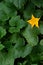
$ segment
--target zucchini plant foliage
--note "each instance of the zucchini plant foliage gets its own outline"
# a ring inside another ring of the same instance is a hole
[[[43,65],[43,0],[0,0],[0,65],[40,65],[38,64]],[[30,20],[32,15],[34,15],[37,19],[39,17],[40,18],[39,23],[39,28],[38,28],[35,26],[32,28],[30,24],[26,22],[29,20]],[[18,62],[17,60],[18,58]]]

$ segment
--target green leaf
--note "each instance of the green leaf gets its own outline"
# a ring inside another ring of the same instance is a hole
[[[38,38],[35,32],[34,33],[34,29],[33,31],[32,29],[29,24],[27,27],[22,33],[25,39],[27,40],[28,44],[31,44],[29,45],[34,46],[38,44]]]
[[[10,21],[9,20],[9,25],[13,27],[10,27],[9,30],[10,33],[19,32],[20,30],[21,29],[26,26],[26,22],[19,18],[21,17],[17,16],[16,17],[12,17]]]
[[[16,27],[10,27],[9,30],[10,34],[11,33],[19,32],[21,30]]]
[[[7,20],[11,17],[16,15],[17,13],[16,9],[12,6],[9,7],[6,3],[2,2],[0,4],[0,16],[1,20],[7,21],[5,20]]]
[[[0,0],[0,65],[12,65],[16,65],[16,64],[14,64],[16,61],[17,64],[17,65],[38,65],[38,64],[41,65],[39,64],[43,65],[43,0]],[[32,15],[34,15],[37,19],[37,17],[40,18],[39,24],[39,28],[35,27],[36,26],[33,27],[25,21],[30,20]]]
[[[9,40],[5,40],[3,43],[3,44],[8,51],[9,51],[9,50],[12,46],[12,42],[9,41],[11,40],[7,41]]]
[[[18,65],[22,65],[22,63],[18,63]]]
[[[34,16],[37,18],[41,18],[42,14],[43,16],[43,11],[39,9],[37,9],[36,11],[35,9]]]
[[[12,53],[8,53],[8,54],[0,52],[0,65],[13,65],[14,63],[14,59],[12,55],[10,54]]]
[[[41,7],[43,7],[43,0],[31,0],[33,2],[31,3],[35,3],[33,4],[40,8]]]
[[[43,47],[43,38],[40,42],[40,46],[41,44]]]
[[[6,30],[2,27],[0,27],[0,38],[1,38],[6,35]]]
[[[26,65],[27,61],[25,61],[24,60],[23,65]]]
[[[34,62],[38,62],[40,60],[40,56],[37,54],[33,54],[29,57],[31,57],[31,60],[34,64]]]
[[[32,15],[34,11],[34,5],[33,4],[29,2],[27,6],[23,12],[24,12],[24,17],[26,20],[31,18]]]
[[[26,0],[21,1],[23,0],[14,0],[13,3],[17,8],[21,9],[21,7],[23,7],[26,1]]]
[[[31,53],[32,49],[32,48],[29,44],[25,46],[24,47],[25,43],[25,42],[23,38],[22,38],[17,34],[18,35],[14,34],[11,38],[12,39],[10,39],[13,44],[14,42],[15,46],[15,48],[16,48],[18,52],[21,57],[24,57]],[[16,43],[17,44],[15,44],[15,43]]]
[[[40,32],[39,28],[38,28],[34,26],[32,29],[32,31],[33,31],[35,35],[39,35],[40,33]]]
[[[42,61],[43,59],[43,52],[41,53],[40,54],[40,60]],[[42,62],[42,63],[43,63],[43,62]]]
[[[24,7],[24,5],[26,2],[26,0],[21,1],[23,0],[8,0],[10,1],[6,0],[4,1],[6,2],[13,3],[18,9],[22,9],[20,8]]]
[[[1,51],[4,47],[4,45],[0,43],[0,49]]]
[[[5,21],[9,19],[9,18],[5,12],[1,10],[0,11],[0,19],[1,21]]]
[[[15,33],[16,34],[12,34],[11,38],[10,36],[10,41],[13,43],[15,43],[18,45],[14,45],[19,48],[18,46],[21,46],[25,44],[25,42],[23,38],[22,39],[20,35]]]
[[[23,52],[22,53],[22,57],[25,57],[31,53],[32,49],[32,48],[28,43],[24,48]]]
[[[18,22],[20,19],[20,17],[18,16],[14,17],[12,17],[9,22],[9,25],[12,26],[16,26]]]
[[[43,34],[43,22],[41,23],[40,24],[39,29],[41,34]],[[40,20],[40,22],[41,22],[41,21]]]
[[[18,65],[26,65],[26,63],[27,61],[22,62],[24,63],[18,63]]]
[[[39,65],[37,64],[30,64],[33,65]]]

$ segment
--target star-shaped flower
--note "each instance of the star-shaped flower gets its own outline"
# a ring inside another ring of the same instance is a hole
[[[38,21],[41,19],[39,18],[35,18],[32,14],[32,18],[30,20],[26,21],[31,24],[32,27],[34,27],[34,25],[39,28]]]

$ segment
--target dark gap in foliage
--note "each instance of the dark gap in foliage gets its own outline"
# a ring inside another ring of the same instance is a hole
[[[39,7],[35,6],[35,10],[41,9]]]
[[[31,53],[33,54],[37,54],[39,50],[38,45],[34,47],[33,48]]]
[[[1,50],[1,52],[8,53],[8,49],[7,48],[3,48],[5,49]]]
[[[23,15],[23,11],[19,10],[17,11],[17,15],[20,15],[20,18],[23,19],[24,18]]]
[[[30,0],[27,0],[25,6],[24,4],[24,9],[26,9],[28,4],[29,4]]]
[[[25,45],[23,46],[26,46],[28,44],[26,39],[23,37],[25,41]]]
[[[43,35],[41,34],[38,35],[39,41],[39,43],[42,38],[43,40]]]
[[[38,65],[43,65],[43,60],[42,60],[40,61],[39,61]]]
[[[15,46],[16,43],[12,43],[12,46]]]
[[[20,18],[24,20],[23,11],[26,7],[27,9],[27,5],[29,1],[27,0],[26,1],[25,5],[24,3],[24,8],[18,9],[17,11],[17,15],[20,15]]]
[[[9,20],[12,18],[10,18],[5,22],[4,26],[6,29],[7,32],[10,26],[9,25]]]
[[[6,35],[7,36],[4,36],[1,40],[2,43],[7,40],[9,40],[9,39],[11,35],[8,31]]]
[[[1,39],[1,43],[6,47],[1,51],[6,52],[8,53],[8,49],[6,45],[5,43],[4,45],[4,42],[9,41],[11,35],[8,31],[6,35],[7,36],[5,36]]]
[[[31,55],[28,55],[25,57],[27,62],[26,61],[26,65],[29,65],[27,64],[31,65],[31,61],[32,63],[30,56]]]
[[[22,63],[25,61],[25,58],[19,57],[21,58],[16,58],[14,62],[14,65],[17,65],[19,63],[17,62]]]
[[[43,7],[41,7],[41,10],[43,10]]]
[[[11,9],[15,10],[13,9],[17,10],[16,6],[12,3],[9,4],[11,4],[10,7]],[[11,7],[12,7],[13,8],[11,8]]]
[[[38,54],[42,53],[41,52],[41,48],[40,44],[37,44],[37,45],[33,47],[31,54],[37,55],[40,57],[39,55]],[[38,59],[40,62],[40,58]]]
[[[24,37],[25,42],[25,46],[28,44],[26,39]]]
[[[1,3],[3,0],[0,0]]]
[[[43,21],[43,17],[42,15],[40,21]]]
[[[37,9],[42,10],[43,10],[43,7],[39,7],[35,6],[35,10],[39,10]]]

